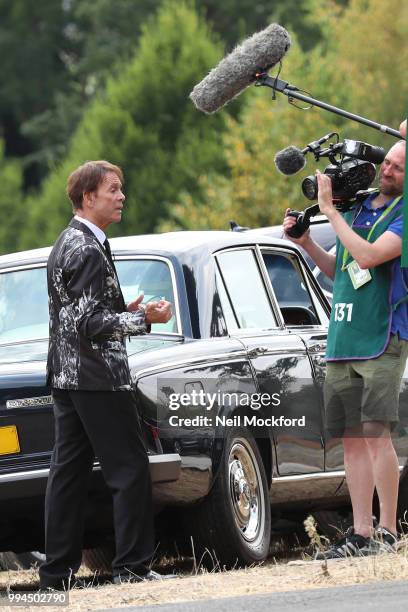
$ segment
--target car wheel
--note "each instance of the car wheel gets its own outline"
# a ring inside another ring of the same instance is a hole
[[[27,570],[34,566],[40,566],[45,560],[45,554],[38,551],[34,551],[25,553],[4,552],[0,553],[0,568],[4,570]]]
[[[228,433],[215,482],[211,491],[207,497],[197,508],[195,513],[189,517],[196,561],[212,568],[218,565],[223,566],[245,565],[264,560],[267,556],[270,544],[271,522],[271,513],[267,480],[264,465],[258,447],[252,434],[244,428],[235,428]]]

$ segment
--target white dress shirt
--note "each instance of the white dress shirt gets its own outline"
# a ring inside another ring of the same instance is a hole
[[[88,220],[88,219],[75,215],[74,218],[75,219],[80,222],[87,226],[95,235],[100,243],[104,246],[104,243],[106,239],[106,234],[97,226]]]

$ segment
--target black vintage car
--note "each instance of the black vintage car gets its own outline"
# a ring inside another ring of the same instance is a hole
[[[154,324],[150,335],[128,338],[127,348],[143,432],[149,452],[158,520],[192,540],[196,556],[208,549],[221,564],[250,563],[266,558],[272,530],[279,521],[318,510],[345,507],[348,501],[341,444],[325,434],[323,423],[322,388],[329,304],[298,249],[289,242],[258,234],[213,232],[183,232],[112,239],[111,243],[125,299],[130,300],[144,290],[145,302],[164,298],[174,303],[174,317],[166,324]],[[39,249],[0,257],[0,551],[14,551],[23,560],[23,551],[43,551],[43,502],[53,440],[52,398],[44,380],[48,329],[46,266],[49,249]],[[89,496],[85,547],[99,549],[111,538],[110,499],[96,458]],[[401,466],[405,465],[408,446],[402,421],[395,438]],[[408,404],[407,390],[404,382],[401,398],[402,412]],[[262,405],[261,397],[274,398],[272,404]]]

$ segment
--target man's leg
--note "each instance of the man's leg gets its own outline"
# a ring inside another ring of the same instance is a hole
[[[366,445],[360,422],[361,402],[363,387],[363,378],[355,372],[352,362],[328,362],[324,391],[326,418],[326,426],[331,435],[337,437],[342,437],[345,473],[353,510],[355,532],[365,537],[371,535],[373,526],[372,517],[372,503],[374,491],[374,480],[372,472],[371,458]]]
[[[74,398],[76,408],[94,448],[101,465],[103,476],[113,495],[113,503],[116,551],[116,556],[113,562],[113,570],[115,574],[127,568],[143,572],[143,563],[150,560],[154,551],[152,492],[148,457],[140,433],[139,422],[134,398],[131,392],[119,391],[115,392],[77,391]]]
[[[367,446],[360,427],[345,430],[343,441],[345,473],[353,510],[353,522],[355,533],[368,537],[372,535],[373,527],[372,512],[374,489],[375,488],[371,456]]]
[[[399,462],[392,441],[390,434],[390,427],[388,423],[382,422],[367,422],[363,424],[363,430],[366,444],[370,458],[375,486],[379,498],[380,512],[379,523],[393,534],[397,534],[396,520],[399,484]]]
[[[380,502],[380,515],[379,520],[381,526],[396,534],[396,518],[399,482],[399,468],[398,459],[392,441],[390,433],[392,423],[398,422],[398,408],[401,379],[404,371],[408,352],[408,342],[401,340],[397,336],[393,335],[384,353],[378,358],[354,364],[354,369],[364,378],[364,388],[362,396],[361,414],[363,435],[370,457],[374,482]]]
[[[93,464],[94,454],[86,434],[70,399],[70,392],[63,390],[53,390],[55,425],[55,441],[45,499],[45,538],[46,562],[39,568],[41,588],[68,586],[70,578],[79,568],[82,555],[82,541],[84,518],[84,505],[89,479]]]

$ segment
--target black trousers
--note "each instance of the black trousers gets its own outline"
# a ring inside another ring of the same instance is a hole
[[[46,562],[40,567],[41,586],[51,586],[75,573],[81,564],[85,504],[89,480],[95,455],[99,458],[104,478],[113,496],[113,503],[116,555],[112,565],[114,574],[126,567],[135,568],[152,557],[154,548],[152,496],[148,457],[141,437],[135,401],[132,392],[76,391],[53,389],[55,424],[55,442],[46,492],[45,507]]]

